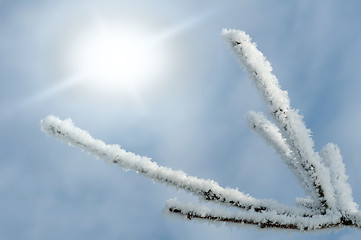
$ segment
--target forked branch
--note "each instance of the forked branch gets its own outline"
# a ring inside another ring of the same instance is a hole
[[[297,110],[291,108],[287,92],[281,90],[277,78],[273,75],[271,66],[246,33],[236,30],[223,30],[222,34],[228,42],[231,49],[249,74],[267,104],[269,112],[273,119],[275,124],[270,121],[261,113],[250,112],[248,116],[249,126],[267,141],[276,151],[296,176],[303,187],[308,198],[296,200],[296,206],[291,207],[283,205],[274,200],[254,198],[235,189],[223,188],[212,180],[205,180],[190,176],[183,172],[164,167],[158,165],[149,158],[140,156],[122,149],[117,145],[107,145],[103,141],[95,139],[87,132],[76,127],[70,119],[62,120],[54,116],[49,116],[41,121],[41,129],[47,134],[62,140],[112,164],[115,164],[125,169],[133,170],[157,182],[164,183],[189,192],[204,200],[228,207],[232,207],[233,211],[217,208],[211,209],[205,206],[183,203],[173,199],[167,202],[167,209],[169,213],[184,216],[188,219],[200,219],[208,221],[218,221],[227,223],[256,225],[262,228],[275,228],[307,231],[346,226],[361,228],[361,215],[357,205],[353,200],[351,188],[347,182],[347,176],[340,152],[336,145],[332,144],[326,145],[320,154],[314,151],[314,143],[307,128]]]

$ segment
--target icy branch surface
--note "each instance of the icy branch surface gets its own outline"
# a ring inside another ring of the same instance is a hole
[[[222,30],[222,34],[229,45],[231,50],[245,69],[267,104],[269,113],[274,123],[269,120],[261,113],[252,111],[248,113],[247,120],[250,128],[260,135],[264,140],[272,146],[295,175],[305,190],[307,198],[296,198],[296,206],[286,206],[271,199],[257,199],[235,189],[220,187],[215,181],[202,179],[188,175],[183,172],[160,166],[147,157],[140,156],[124,150],[118,145],[109,145],[100,140],[93,138],[88,132],[76,127],[70,119],[63,120],[51,115],[41,121],[41,129],[48,135],[59,139],[69,144],[79,148],[111,164],[115,164],[126,170],[133,170],[157,182],[163,183],[189,192],[211,203],[217,203],[212,208],[197,204],[189,203],[184,203],[174,199],[167,202],[166,209],[169,214],[176,215],[189,219],[198,219],[203,221],[253,225],[263,228],[275,228],[308,231],[349,226],[361,228],[361,213],[353,200],[351,187],[347,182],[347,176],[340,151],[336,145],[328,144],[323,148],[320,154],[314,150],[314,144],[310,133],[297,110],[292,108],[287,92],[281,89],[269,63],[248,35],[240,30]]]

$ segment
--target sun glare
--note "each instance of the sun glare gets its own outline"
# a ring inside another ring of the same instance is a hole
[[[152,81],[154,81],[156,77],[161,71],[163,63],[162,58],[163,52],[161,48],[152,42],[150,33],[142,29],[134,27],[114,26],[106,26],[102,25],[80,33],[71,49],[71,58],[69,62],[72,71],[83,76],[87,86],[102,92],[111,93],[120,93],[136,91],[146,86]]]

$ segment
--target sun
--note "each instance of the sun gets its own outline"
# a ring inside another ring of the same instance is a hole
[[[164,53],[163,49],[152,40],[152,35],[150,31],[138,26],[130,26],[106,24],[97,24],[97,25],[79,32],[71,45],[70,58],[67,63],[75,74],[79,75],[83,78],[85,85],[97,91],[109,94],[116,93],[123,93],[133,91],[139,91],[157,78],[161,72],[164,65],[163,57]]]

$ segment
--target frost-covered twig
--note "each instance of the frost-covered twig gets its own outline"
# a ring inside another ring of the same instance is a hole
[[[283,138],[280,132],[278,127],[268,120],[263,114],[264,113],[251,111],[247,115],[247,120],[250,128],[253,130],[266,140],[266,142],[270,144],[283,159],[286,164],[293,170],[297,167],[297,163],[295,158],[293,157],[292,153],[287,144]]]
[[[347,182],[348,177],[345,172],[345,167],[343,163],[341,154],[339,149],[337,145],[329,143],[321,150],[321,156],[326,166],[330,169],[331,182],[334,187],[334,193],[336,200],[336,205],[337,209],[346,213],[349,212],[357,212],[358,205],[353,201],[351,186]]]
[[[314,143],[310,136],[310,130],[307,129],[300,116],[297,110],[291,108],[287,92],[281,90],[276,77],[272,72],[272,68],[270,64],[263,55],[257,48],[255,43],[251,42],[250,37],[242,31],[234,30],[223,30],[222,34],[229,43],[232,50],[238,58],[240,62],[245,68],[268,105],[268,110],[276,122],[293,155],[297,159],[297,163],[295,169],[303,179],[304,186],[307,194],[311,196],[315,202],[321,206],[321,211],[325,213],[327,209],[335,209],[335,199],[333,195],[333,188],[330,182],[330,176],[327,169],[321,164],[319,155],[314,152]]]
[[[247,194],[245,194],[234,189],[220,187],[215,181],[202,179],[190,176],[183,172],[160,166],[149,158],[140,156],[130,152],[121,149],[119,145],[106,145],[103,141],[93,138],[88,132],[76,127],[70,119],[63,120],[51,115],[41,121],[41,129],[47,134],[62,140],[100,158],[104,159],[106,162],[115,164],[127,170],[133,170],[153,180],[173,186],[187,191],[199,196],[205,200],[213,201],[247,210],[252,209],[257,212],[270,211],[275,211],[281,214],[288,214],[309,215],[313,213],[307,209],[290,207],[280,204],[273,200],[262,199],[262,200],[256,199]]]
[[[87,132],[76,127],[70,119],[62,120],[54,116],[49,116],[41,121],[41,129],[47,134],[62,140],[112,164],[115,164],[125,169],[133,170],[157,182],[164,183],[189,192],[205,200],[229,207],[234,207],[233,211],[217,208],[211,209],[205,206],[171,200],[167,202],[167,210],[172,214],[209,221],[256,225],[262,228],[277,228],[307,231],[337,227],[350,226],[361,228],[361,214],[356,203],[353,201],[351,188],[347,182],[347,177],[338,146],[331,144],[326,145],[320,154],[314,151],[314,144],[310,134],[297,110],[291,108],[287,92],[281,90],[277,79],[272,73],[272,69],[269,63],[248,36],[244,32],[236,30],[223,30],[223,35],[236,55],[251,77],[267,104],[269,112],[276,124],[272,124],[262,113],[250,112],[248,117],[249,126],[267,141],[276,151],[297,177],[305,190],[307,198],[303,199],[296,199],[296,206],[292,207],[283,205],[274,200],[254,198],[235,189],[223,188],[212,180],[205,180],[190,176],[183,172],[159,166],[149,158],[140,156],[122,149],[117,145],[107,145],[103,141],[95,139]]]
[[[211,209],[205,206],[193,204],[194,203],[182,203],[175,199],[167,200],[166,208],[172,213],[184,216],[190,220],[194,218],[217,222],[236,223],[255,225],[262,228],[275,228],[308,231],[324,229],[336,227],[344,225],[341,218],[342,217],[340,213],[336,213],[332,215],[314,215],[311,217],[306,217],[290,215],[280,215],[272,211],[268,212],[260,213],[253,211],[242,211],[232,212],[228,210],[220,209]]]

